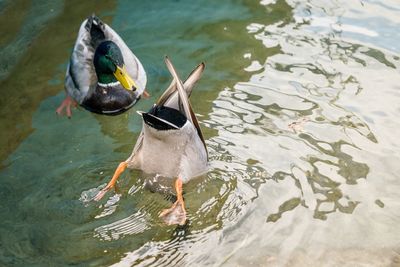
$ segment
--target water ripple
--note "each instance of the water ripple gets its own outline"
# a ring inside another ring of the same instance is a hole
[[[118,239],[123,236],[126,235],[139,234],[150,228],[147,223],[149,215],[140,211],[137,212],[125,218],[112,223],[107,225],[104,225],[95,229],[94,228],[95,233],[94,237],[98,237],[105,240]]]

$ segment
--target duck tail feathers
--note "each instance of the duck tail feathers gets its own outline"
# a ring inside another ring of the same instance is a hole
[[[91,45],[95,48],[103,41],[105,40],[105,24],[94,14],[92,14],[92,15],[88,17],[87,22],[85,26],[86,30],[90,33],[91,39]]]

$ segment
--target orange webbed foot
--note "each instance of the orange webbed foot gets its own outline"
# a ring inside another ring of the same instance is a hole
[[[115,186],[116,182],[121,174],[124,172],[128,165],[128,163],[126,162],[121,162],[115,171],[113,176],[112,178],[105,188],[102,189],[94,198],[95,201],[98,201],[102,199],[107,192]]]
[[[146,89],[145,89],[142,94],[142,96],[146,99],[150,98],[151,96],[147,91]]]
[[[175,187],[177,195],[177,201],[173,204],[171,208],[163,210],[160,214],[159,217],[163,219],[164,222],[168,225],[178,224],[179,225],[184,225],[186,222],[186,212],[183,198],[182,193],[183,192],[182,187],[183,182],[181,178],[178,178],[175,182]]]
[[[164,209],[160,214],[159,217],[163,219],[164,222],[168,225],[172,225],[176,224],[180,225],[184,225],[186,221],[186,210],[185,210],[183,201],[176,201],[172,206],[172,207],[168,209]]]

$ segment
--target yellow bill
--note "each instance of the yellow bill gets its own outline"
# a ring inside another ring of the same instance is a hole
[[[137,87],[135,83],[131,77],[129,75],[126,70],[125,66],[122,66],[122,68],[118,66],[115,72],[114,71],[114,75],[124,88],[128,90],[136,90]]]

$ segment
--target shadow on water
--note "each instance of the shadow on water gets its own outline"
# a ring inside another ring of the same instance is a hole
[[[0,41],[0,46],[2,47],[6,45],[7,43],[11,43],[12,39],[16,38],[18,31],[22,26],[23,18],[26,17],[26,13],[29,9],[32,1],[20,0],[18,1],[1,1],[5,3],[4,9],[0,9],[0,15],[1,13],[0,22],[0,30],[2,34]]]
[[[66,60],[70,54],[71,48],[75,42],[77,31],[83,18],[94,12],[100,14],[105,21],[109,22],[111,18],[107,15],[114,5],[113,1],[88,1],[83,4],[78,1],[36,1],[33,6],[30,1],[19,0],[8,4],[0,17],[4,20],[1,24],[4,29],[0,42],[2,49],[0,55],[1,63],[0,87],[3,95],[0,101],[0,123],[3,129],[0,134],[1,143],[0,160],[3,163],[7,156],[33,131],[32,124],[32,115],[37,109],[41,101],[47,97],[54,95],[62,91]]]

